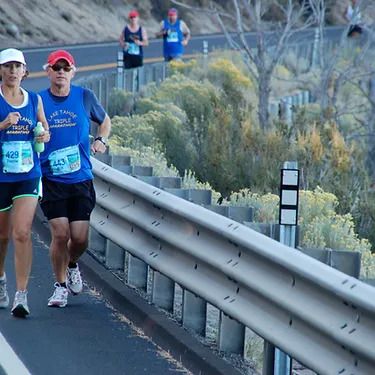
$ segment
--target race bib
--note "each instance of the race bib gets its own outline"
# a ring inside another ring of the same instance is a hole
[[[80,170],[81,166],[80,154],[78,145],[73,145],[75,146],[71,146],[61,149],[57,150],[53,152],[49,155],[49,162],[53,175],[58,175],[71,173]]]
[[[167,42],[177,42],[179,41],[178,36],[178,35],[177,31],[169,30],[167,37]]]
[[[27,173],[32,169],[34,165],[32,144],[28,141],[12,141],[2,143],[2,155],[3,173]]]
[[[128,46],[127,53],[131,55],[140,55],[140,48],[137,44],[133,43],[129,43]]]

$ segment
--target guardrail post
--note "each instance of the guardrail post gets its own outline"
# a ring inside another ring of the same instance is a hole
[[[319,50],[319,38],[320,40],[319,29],[317,28],[315,28],[314,40],[312,53],[311,60],[311,68],[315,68],[318,66]]]
[[[275,351],[275,346],[269,342],[265,340],[264,341],[263,360],[262,375],[274,375]]]
[[[110,89],[109,81],[108,77],[106,77],[105,81],[105,85],[104,92],[105,94],[104,98],[104,102],[102,102],[103,105],[106,112],[108,112],[109,95]]]
[[[281,173],[280,196],[279,234],[275,230],[272,237],[276,240],[278,236],[280,242],[291,247],[295,248],[297,239],[297,229],[299,194],[299,174],[297,162],[285,162]],[[264,347],[263,368],[262,375],[291,375],[292,371],[292,360],[288,355],[277,348],[271,343],[265,342]]]
[[[106,245],[105,258],[105,266],[111,269],[122,270],[124,269],[125,254],[125,250],[121,248],[121,247],[109,240],[108,240]]]
[[[152,289],[152,302],[157,306],[162,308],[167,311],[171,312],[173,311],[174,299],[175,285],[174,281],[154,270],[153,284]]]
[[[304,90],[306,91],[303,91],[303,104],[309,104],[310,102],[310,92],[308,90]]]
[[[208,61],[208,42],[209,41],[205,40],[203,42],[203,61],[204,71],[208,70],[207,69]]]
[[[138,79],[137,82],[137,92],[139,92],[141,88],[145,85],[145,68],[146,67],[142,66],[138,68],[137,69],[137,75]]]
[[[299,107],[303,105],[304,103],[304,94],[303,92],[299,92],[297,95],[297,106],[299,106]]]
[[[167,73],[167,63],[163,63],[162,66],[162,74],[160,82],[162,82],[166,79]]]
[[[290,126],[292,123],[293,116],[292,109],[292,97],[288,96],[289,97],[284,97],[281,102],[282,104],[282,116],[284,121]]]
[[[98,97],[100,103],[103,103],[103,86],[102,88],[103,84],[102,79],[99,79],[98,82],[98,93],[97,97]]]
[[[130,254],[128,254],[128,260],[127,279],[127,283],[132,286],[141,290],[146,291],[147,289],[148,270],[148,266],[145,262],[138,258],[137,258]]]
[[[219,345],[219,350],[231,353],[237,354],[244,355],[244,351],[245,331],[246,327],[242,324],[228,316],[221,311],[220,313],[219,334],[219,339],[218,337]]]
[[[202,336],[205,336],[206,320],[207,306],[206,301],[187,290],[184,290],[183,297],[183,305],[182,318],[183,326],[187,328],[192,330]]]
[[[94,228],[90,227],[89,230],[89,249],[93,251],[101,254],[105,254],[106,246],[107,239],[103,236],[97,231]]]
[[[137,91],[138,85],[138,70],[136,69],[131,69],[131,81],[132,86],[131,90],[134,95]]]
[[[370,98],[375,104],[375,78],[371,78],[369,84],[369,88]]]
[[[279,120],[279,111],[280,113],[279,105],[280,105],[279,101],[275,101],[277,100],[273,101],[270,101],[269,106],[269,111],[271,118],[275,120]]]
[[[124,77],[124,68],[123,55],[123,51],[118,51],[117,56],[117,82],[116,87],[119,89],[123,89]]]
[[[299,178],[298,163],[294,161],[289,162],[285,162],[282,170],[280,190],[280,215],[279,219],[280,227],[280,242],[294,248],[296,247],[296,229],[298,217],[299,190]],[[275,375],[290,375],[292,370],[292,359],[285,353],[278,349],[275,349]]]

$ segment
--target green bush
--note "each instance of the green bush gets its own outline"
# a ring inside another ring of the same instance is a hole
[[[133,110],[135,100],[132,94],[123,90],[115,88],[110,94],[109,99],[108,110],[108,114],[110,117],[117,116],[125,116],[130,114]]]
[[[300,246],[304,247],[325,248],[360,252],[362,257],[361,264],[361,276],[365,278],[375,278],[375,254],[371,254],[371,245],[368,240],[359,238],[355,231],[355,223],[352,215],[348,214],[342,215],[336,212],[340,202],[334,194],[326,192],[318,187],[312,191],[300,190],[299,217],[299,222],[301,233]],[[269,194],[260,195],[247,189],[242,190],[231,194],[230,199],[230,205],[249,206],[254,208],[254,221],[268,223],[278,221],[279,209],[279,195]]]
[[[337,196],[336,214],[350,213],[361,236],[368,237],[375,232],[374,220],[375,210],[374,205],[362,203],[369,202],[367,191],[368,175],[365,164],[366,154],[363,141],[358,137],[348,137],[356,127],[356,115],[350,114],[337,115],[332,105],[323,115],[319,104],[309,104],[298,110],[291,125],[276,120],[266,131],[259,127],[255,110],[257,104],[256,86],[246,74],[240,54],[224,54],[220,52],[211,56],[206,66],[206,70],[194,63],[188,64],[181,62],[172,65],[172,75],[158,87],[153,84],[143,90],[140,96],[129,106],[133,115],[125,119],[114,117],[114,137],[120,145],[137,149],[148,147],[164,155],[168,165],[174,165],[182,176],[187,170],[192,172],[197,181],[205,181],[225,199],[234,191],[243,192],[246,188],[262,197],[266,193],[278,193],[281,166],[285,160],[298,160],[301,171],[301,187],[305,190],[314,190],[318,185]],[[301,74],[303,80],[292,82],[289,87],[294,89],[318,86],[320,71]],[[294,80],[298,72],[288,70],[284,65],[278,65],[273,80],[273,90],[278,84],[282,93],[282,83],[287,79]],[[351,83],[343,86],[338,96],[341,108],[350,99]],[[266,207],[264,212],[259,211],[259,218],[268,217],[267,204],[253,197],[253,204]],[[361,104],[359,90],[354,90],[356,101]],[[324,247],[334,242],[324,237]],[[118,93],[121,97],[117,102],[124,103],[123,93]],[[236,200],[241,201],[241,197],[237,195]],[[329,223],[322,223],[325,229]],[[329,119],[322,121],[325,115]],[[117,107],[124,108],[123,103]]]

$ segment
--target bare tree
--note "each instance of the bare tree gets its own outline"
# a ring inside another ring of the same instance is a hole
[[[321,10],[325,8],[325,0],[309,0],[313,10],[319,32],[319,64],[317,72],[319,76],[318,85],[316,92],[321,109],[321,119],[333,119],[339,126],[345,116],[350,115],[355,119],[356,125],[352,125],[351,129],[347,130],[346,138],[362,140],[367,147],[367,164],[370,175],[375,176],[375,145],[375,68],[373,62],[375,57],[374,48],[375,30],[374,19],[365,15],[375,15],[375,5],[372,0],[361,0],[356,2],[351,19],[349,19],[346,27],[343,31],[339,43],[333,48],[327,48],[327,42],[324,35],[325,17]],[[363,30],[363,34],[354,38],[348,38],[349,31],[353,29],[360,19],[360,26]],[[353,92],[349,101],[341,101],[343,91],[349,84]],[[355,92],[360,94],[355,96]]]
[[[308,16],[309,0],[302,0],[298,2],[291,0],[241,0],[232,0],[233,8],[233,13],[223,13],[212,0],[209,7],[203,10],[215,16],[221,26],[230,46],[243,54],[244,60],[249,72],[257,83],[257,90],[259,99],[258,110],[258,117],[260,125],[264,130],[270,127],[269,105],[271,90],[271,78],[276,67],[283,55],[292,36],[306,29],[313,24],[313,17]],[[265,15],[272,11],[278,11],[282,18],[279,22],[272,24],[272,31],[270,31],[270,24],[265,19]],[[256,37],[256,44],[254,49],[250,44],[246,34],[246,30],[254,30]],[[235,36],[229,33],[227,24],[228,20],[234,21],[236,26],[236,32]],[[192,10],[197,9],[182,3],[176,0],[172,0],[173,3]]]

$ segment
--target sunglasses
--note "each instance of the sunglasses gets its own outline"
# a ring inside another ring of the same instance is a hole
[[[54,66],[50,66],[53,71],[57,72],[61,70],[63,70],[65,72],[70,72],[73,68],[69,66],[64,66],[56,65],[52,65]]]

